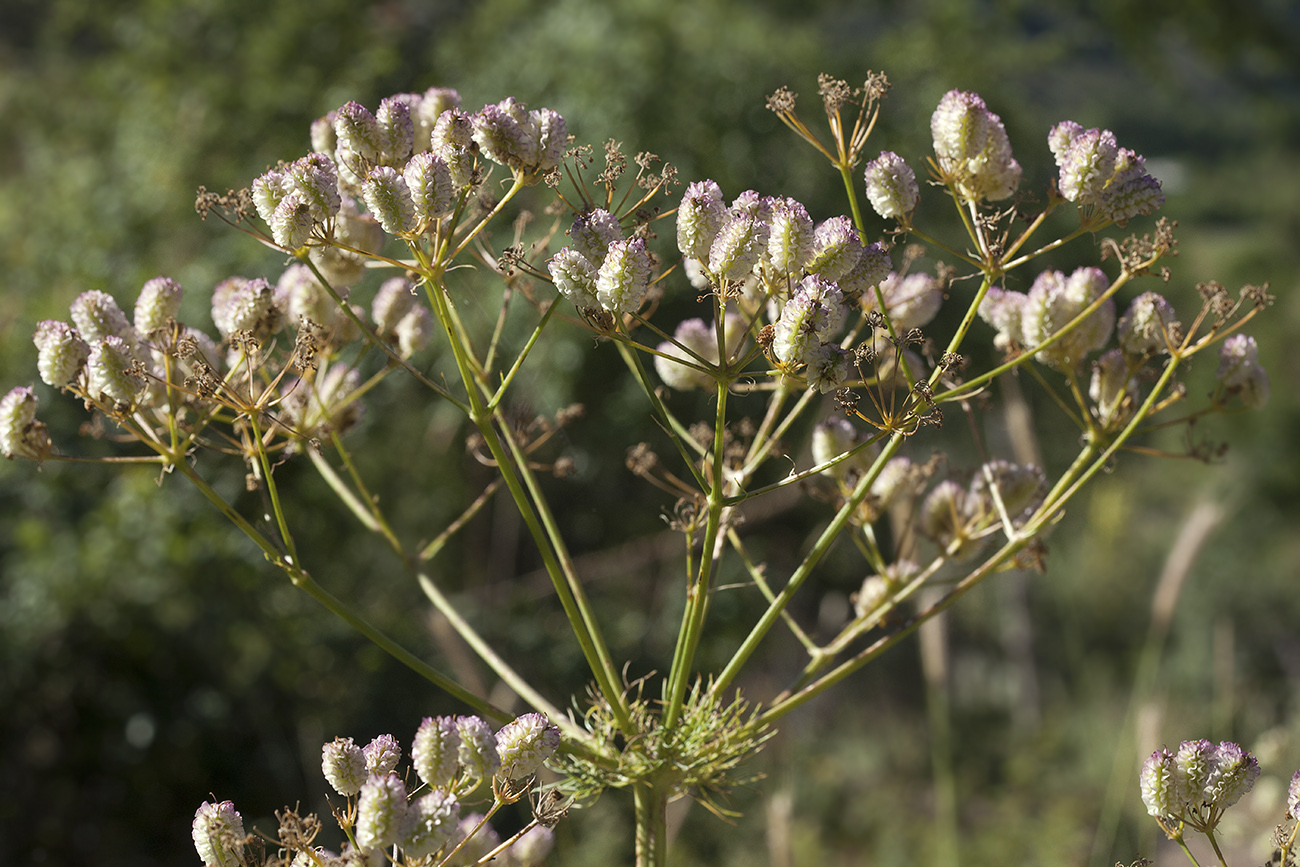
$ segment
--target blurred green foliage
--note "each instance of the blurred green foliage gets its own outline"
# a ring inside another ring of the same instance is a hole
[[[1045,130],[1064,117],[1107,127],[1159,167],[1184,248],[1169,293],[1191,308],[1195,281],[1273,282],[1279,304],[1255,331],[1275,385],[1272,405],[1205,431],[1235,449],[1214,467],[1131,456],[1070,513],[1052,540],[1048,575],[1027,582],[1032,654],[1027,662],[1008,651],[1004,588],[986,586],[950,619],[954,672],[951,713],[963,856],[968,863],[1085,863],[1112,766],[1157,574],[1192,500],[1211,497],[1230,513],[1196,562],[1170,637],[1158,694],[1140,697],[1167,711],[1153,738],[1270,737],[1279,776],[1300,763],[1300,680],[1297,401],[1286,386],[1300,374],[1287,342],[1300,320],[1295,277],[1300,260],[1300,13],[1283,0],[1126,3],[928,0],[898,8],[886,2],[491,0],[475,3],[201,0],[87,4],[71,0],[10,0],[0,14],[0,373],[7,385],[35,380],[30,331],[86,289],[106,289],[128,304],[146,278],[168,273],[188,289],[184,318],[204,322],[207,290],[229,273],[274,275],[282,263],[243,235],[192,214],[194,189],[242,187],[267,166],[304,151],[309,121],[351,98],[372,106],[389,92],[457,86],[471,107],[509,95],[561,111],[580,140],[660,153],[690,179],[713,176],[730,196],[746,188],[800,197],[819,218],[844,210],[837,182],[763,107],[767,93],[789,84],[814,120],[817,72],[854,79],[884,68],[895,82],[874,147],[895,149],[916,163],[929,148],[928,114],[948,88],[977,90],[1002,117],[1034,185],[1048,181]],[[0,735],[8,750],[0,770],[0,863],[189,864],[191,812],[211,791],[256,819],[293,800],[324,810],[318,745],[336,734],[410,736],[422,715],[457,709],[297,594],[189,488],[147,470],[50,463],[0,466]],[[691,809],[677,841],[681,864],[911,864],[936,855],[925,699],[913,645],[905,645],[848,687],[792,718],[761,764],[772,778],[733,797],[739,828]],[[598,395],[564,444],[595,493],[561,512],[595,590],[625,653],[650,665],[671,647],[676,546],[658,517],[667,504],[622,470],[623,449],[646,436],[641,398],[607,375],[608,362],[576,328],[549,345],[532,412],[550,413],[576,395]],[[556,696],[582,692],[581,665],[507,502],[491,505],[443,557],[443,573],[485,633],[520,649],[517,662]],[[349,442],[407,528],[441,527],[491,476],[459,450],[465,432],[444,415],[404,412],[416,391],[390,382]],[[466,678],[484,677],[445,641],[398,564],[352,530],[307,467],[283,466],[318,578],[418,652]],[[626,858],[628,817],[610,797],[559,831],[570,864]],[[793,502],[763,520],[767,546],[754,549],[776,575],[805,541],[789,529],[818,506]],[[1109,863],[1153,851],[1133,785]],[[813,625],[860,581],[848,556],[827,563],[826,600],[798,613]],[[41,411],[59,443],[72,439],[81,414],[45,389]],[[752,677],[780,684],[798,663],[795,648],[776,642]],[[454,455],[424,478],[405,476],[396,463],[412,448]],[[235,468],[218,483],[236,497],[244,480]],[[1188,382],[1204,391],[1207,363]],[[665,301],[690,316],[689,298]],[[1023,692],[1027,664],[1038,692]]]

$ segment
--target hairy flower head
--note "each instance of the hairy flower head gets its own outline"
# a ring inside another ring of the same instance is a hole
[[[206,801],[197,809],[192,825],[192,837],[196,850],[206,867],[237,867],[244,863],[242,855],[245,835],[241,817],[231,801],[212,803]]]

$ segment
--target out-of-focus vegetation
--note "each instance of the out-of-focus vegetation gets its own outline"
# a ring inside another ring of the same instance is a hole
[[[1183,246],[1168,294],[1192,306],[1196,281],[1272,283],[1279,302],[1254,330],[1274,384],[1266,410],[1207,425],[1202,435],[1234,444],[1213,466],[1132,455],[1073,509],[1052,539],[1047,575],[990,582],[950,617],[947,725],[965,863],[1104,863],[1152,853],[1156,842],[1136,795],[1140,749],[1193,737],[1236,738],[1255,750],[1276,782],[1300,765],[1300,462],[1295,445],[1300,358],[1288,350],[1300,321],[1300,14],[1287,2],[1054,3],[845,3],[484,0],[476,3],[202,0],[124,4],[13,0],[0,12],[0,373],[6,386],[36,380],[30,334],[39,318],[61,318],[78,292],[102,288],[128,304],[146,278],[168,273],[187,288],[185,318],[203,322],[208,290],[229,273],[274,277],[283,262],[237,232],[193,215],[194,189],[241,187],[274,162],[303,152],[310,120],[343,103],[441,84],[459,88],[471,108],[509,95],[561,111],[580,140],[660,153],[688,179],[714,177],[731,196],[746,188],[801,198],[819,218],[844,211],[838,181],[763,108],[766,95],[783,83],[804,94],[812,117],[817,72],[853,79],[883,68],[895,83],[874,145],[917,159],[929,150],[928,115],[948,88],[975,89],[1004,120],[1020,160],[1047,182],[1046,130],[1062,118],[1112,129],[1162,177]],[[289,587],[181,481],[137,469],[49,463],[0,466],[0,743],[0,863],[192,864],[188,820],[211,791],[255,818],[302,797],[324,810],[318,745],[336,734],[409,738],[421,716],[458,709]],[[936,856],[930,712],[912,642],[790,721],[761,764],[771,777],[730,803],[745,814],[733,828],[699,809],[688,810],[676,846],[680,864],[918,863]],[[587,478],[606,480],[604,498],[564,511],[598,598],[626,618],[608,629],[646,660],[671,651],[654,612],[679,601],[650,578],[675,574],[676,542],[661,542],[663,500],[622,470],[623,449],[645,437],[641,400],[614,380],[586,336],[575,331],[550,349],[534,412],[552,412],[575,393],[603,395],[567,434]],[[539,604],[547,585],[527,578],[535,560],[504,501],[442,559],[488,636],[508,633],[526,671],[564,691],[581,691],[579,655]],[[474,678],[399,569],[353,533],[310,472],[286,466],[318,579],[437,664]],[[446,523],[454,501],[489,478],[467,457],[417,479],[400,471],[401,454],[463,438],[438,412],[404,412],[401,386],[375,396],[353,450],[392,482],[378,493],[412,527]],[[1183,522],[1201,499],[1221,504],[1226,514],[1196,558],[1179,601],[1154,688],[1139,695],[1141,743],[1121,739],[1158,575]],[[627,818],[610,799],[560,827],[567,863],[603,863],[626,852]],[[1125,774],[1117,834],[1092,854],[1117,752]],[[825,601],[802,612],[806,624],[833,614],[862,579],[828,565]],[[1247,842],[1281,817],[1268,776],[1247,802]],[[44,389],[41,412],[59,444],[74,437],[81,411]],[[754,552],[774,565],[801,544],[774,514],[768,550]],[[795,647],[772,647],[762,676],[780,680],[794,667]],[[1203,362],[1188,381],[1201,389],[1212,370]]]

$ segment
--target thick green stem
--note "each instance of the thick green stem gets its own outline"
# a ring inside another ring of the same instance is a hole
[[[666,794],[661,794],[653,784],[642,782],[634,785],[634,797],[636,816],[636,867],[666,867],[667,857]]]

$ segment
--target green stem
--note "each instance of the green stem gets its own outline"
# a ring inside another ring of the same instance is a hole
[[[634,785],[634,797],[636,817],[636,867],[667,867],[667,855],[666,796],[659,793],[652,783],[641,782]]]

